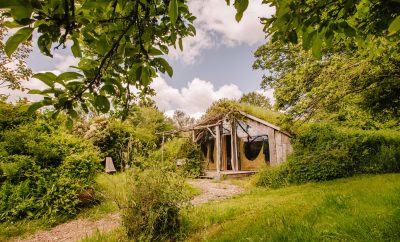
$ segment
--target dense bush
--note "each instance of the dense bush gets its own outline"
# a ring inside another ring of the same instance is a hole
[[[184,162],[181,168],[184,175],[184,176],[189,177],[199,177],[202,173],[203,172],[202,168],[202,161],[204,158],[204,156],[199,146],[199,145],[186,141],[188,142],[183,143],[179,150],[178,157],[184,159]]]
[[[161,137],[158,133],[167,130],[173,129],[172,125],[164,116],[161,112],[153,108],[138,107],[130,113],[126,120],[122,121],[116,118],[102,119],[96,119],[92,120],[90,125],[78,131],[82,137],[89,139],[100,148],[102,156],[111,156],[117,169],[121,170],[126,166],[142,166],[143,160],[148,157],[150,153],[160,147],[161,141]]]
[[[0,95],[0,131],[18,126],[20,124],[35,120],[36,114],[32,115],[28,115],[26,111],[27,111],[29,105],[26,100],[21,100],[17,103],[14,105],[6,102]]]
[[[115,166],[119,171],[126,165],[130,162],[128,157],[124,157],[123,152],[128,152],[129,147],[135,145],[135,147],[139,147],[141,144],[134,137],[134,127],[125,122],[117,120],[100,120],[100,122],[96,122],[96,119],[92,127],[95,127],[93,133],[89,135],[91,136],[85,137],[90,139],[100,150],[103,157],[109,156],[112,157]]]
[[[268,167],[261,171],[256,175],[256,185],[259,186],[263,186],[273,188],[277,188],[282,187],[288,184],[288,170],[286,164],[281,164],[283,165],[272,167]]]
[[[272,169],[268,169],[260,173],[258,181],[258,185],[264,185],[274,187],[273,183],[280,184],[285,184],[281,181],[283,176],[286,182],[295,183],[304,183],[310,181],[321,181],[367,173],[377,173],[400,172],[400,133],[393,131],[369,131],[335,128],[331,126],[323,125],[313,125],[306,129],[298,135],[294,141],[294,153],[288,159],[287,163],[282,166]]]
[[[185,180],[175,172],[159,168],[155,168],[142,171],[136,171],[131,175],[127,185],[127,191],[128,197],[124,204],[120,205],[122,209],[122,224],[126,230],[129,238],[139,241],[172,241],[179,238],[181,230],[181,224],[180,209],[190,198],[185,189]]]
[[[175,137],[167,140],[164,145],[164,163],[170,164],[172,167],[176,167],[178,161],[180,163],[176,170],[181,172],[186,177],[199,177],[203,171],[201,163],[203,159],[203,154],[200,149],[199,145],[192,143],[186,138]],[[160,148],[159,150],[152,152],[150,160],[161,162],[162,151]]]
[[[42,121],[38,121],[20,126],[16,129],[7,130],[0,133],[0,176],[0,221],[44,217],[53,218],[61,216],[71,216],[77,213],[81,202],[78,197],[79,193],[93,184],[94,176],[100,165],[98,150],[91,144],[71,135],[61,131]]]

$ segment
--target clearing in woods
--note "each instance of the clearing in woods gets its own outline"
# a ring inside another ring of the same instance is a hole
[[[20,238],[14,241],[21,242],[64,242],[77,241],[92,234],[97,231],[104,232],[110,231],[118,226],[120,219],[119,214],[115,213],[107,216],[99,220],[94,221],[87,219],[78,219],[65,223],[59,225],[47,231],[41,231],[25,238]],[[191,202],[194,205],[205,203],[214,200],[221,200],[238,194],[244,191],[244,189],[236,185],[231,184],[225,181],[221,182],[217,182],[207,179],[197,179],[195,180],[190,180],[189,184],[194,187],[201,190],[201,194],[194,197]]]

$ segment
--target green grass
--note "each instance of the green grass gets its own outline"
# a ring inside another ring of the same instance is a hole
[[[273,111],[246,103],[239,103],[240,110],[245,112],[249,114],[264,120],[273,124],[278,124],[280,123],[279,120],[282,115],[283,114]]]
[[[28,233],[33,233],[39,230],[41,230],[49,227],[48,223],[47,221],[43,219],[44,220],[36,220],[32,221],[24,220],[16,222],[10,222],[0,223],[0,241],[2,242],[9,241],[11,237],[12,238],[17,236],[21,236]]]
[[[103,233],[99,231],[97,231],[92,235],[82,239],[80,242],[127,242],[129,241],[125,235],[125,232],[122,227],[118,227],[118,228],[113,230],[109,232]]]
[[[182,211],[183,216],[184,232],[187,241],[400,241],[400,174],[386,174],[384,175],[367,175],[318,183],[312,183],[273,190],[262,188],[251,188],[244,194],[227,200],[210,203],[188,208]],[[103,241],[126,241],[123,229],[120,227],[110,232],[104,233],[98,232],[91,236],[82,240],[86,242]],[[103,189],[113,189],[117,196],[123,189],[116,192],[112,179],[125,179],[121,176],[103,177],[97,178],[104,182]],[[24,223],[19,222],[12,231],[12,226],[6,230],[0,226],[0,241],[6,241],[6,231],[18,234],[18,230]],[[40,227],[40,223],[31,221],[24,224],[24,231],[32,231]],[[93,208],[98,210],[98,216],[114,208],[102,207],[97,206]],[[83,214],[78,216],[88,217]],[[197,193],[195,188],[193,194]]]
[[[118,212],[118,207],[114,201],[122,198],[126,193],[122,182],[127,176],[123,173],[114,175],[100,174],[96,177],[96,188],[97,196],[101,197],[101,202],[91,207],[83,208],[81,212],[77,216],[77,218],[84,218],[92,220],[97,220],[110,213]],[[45,230],[55,226],[56,225],[71,220],[67,218],[58,218],[50,221],[47,219],[25,220],[10,222],[0,223],[0,242],[4,241],[8,241],[13,238],[20,236],[27,236],[41,230]]]
[[[236,198],[195,207],[185,212],[186,229],[189,233],[188,240],[195,241],[329,241],[341,241],[345,240],[364,241],[400,240],[400,174],[385,174],[387,175],[363,176],[320,183],[313,183],[274,190],[260,189],[258,188]]]
[[[384,175],[366,175],[350,178],[318,183],[313,183],[274,190],[262,188],[251,188],[248,192],[234,198],[193,207],[183,210],[184,233],[187,241],[400,241],[400,174],[386,174]],[[84,242],[111,241],[126,241],[122,227],[107,233],[97,233],[93,236],[85,239]]]
[[[79,218],[93,220],[98,220],[109,214],[118,212],[118,203],[121,204],[127,197],[127,191],[125,185],[127,181],[127,173],[119,173],[112,175],[101,173],[96,178],[96,184],[95,188],[96,192],[96,196],[100,199],[99,203],[91,207],[83,208],[82,210],[75,219]],[[26,220],[12,222],[0,223],[0,242],[7,241],[16,237],[23,236],[27,236],[41,230],[49,229],[60,223],[66,222],[71,219],[60,218],[59,219],[52,221],[46,219]],[[116,232],[112,231],[106,235],[102,235],[99,231],[93,238],[85,238],[89,241],[93,241],[91,239],[95,239],[94,241],[102,241],[101,238],[105,236],[109,241],[115,241],[109,239],[113,238],[117,241],[121,241],[120,235],[122,230],[119,228]],[[186,188],[190,196],[195,196],[200,194],[202,190],[189,186],[187,183]]]

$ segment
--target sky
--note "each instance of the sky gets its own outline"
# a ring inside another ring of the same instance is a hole
[[[189,8],[197,18],[194,23],[197,33],[195,37],[190,37],[183,40],[183,51],[171,48],[167,58],[174,70],[174,75],[171,77],[161,74],[152,82],[151,87],[157,92],[153,98],[158,108],[168,115],[172,115],[173,111],[179,109],[196,118],[200,117],[211,104],[221,98],[238,99],[245,93],[257,91],[272,99],[272,91],[261,91],[260,86],[262,75],[261,71],[251,69],[254,61],[253,52],[266,41],[259,18],[271,16],[274,12],[273,8],[261,4],[261,0],[252,0],[241,21],[237,23],[235,19],[235,11],[233,6],[227,6],[224,0],[189,0]],[[54,50],[53,58],[43,56],[35,46],[27,62],[28,66],[35,72],[51,71],[57,74],[67,70],[72,65],[77,65],[78,60],[73,57],[69,48]],[[33,101],[41,100],[40,96],[27,94],[20,91],[12,91],[0,88],[0,93],[10,94],[10,100],[14,101],[21,97],[25,97]],[[24,84],[25,87],[32,89],[40,89],[44,87],[42,83],[34,78]]]

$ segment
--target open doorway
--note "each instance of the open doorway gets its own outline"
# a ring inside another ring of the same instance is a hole
[[[232,161],[231,152],[232,154],[231,149],[231,137],[232,136],[228,135],[225,137],[226,157],[226,169],[228,170],[232,170]]]

